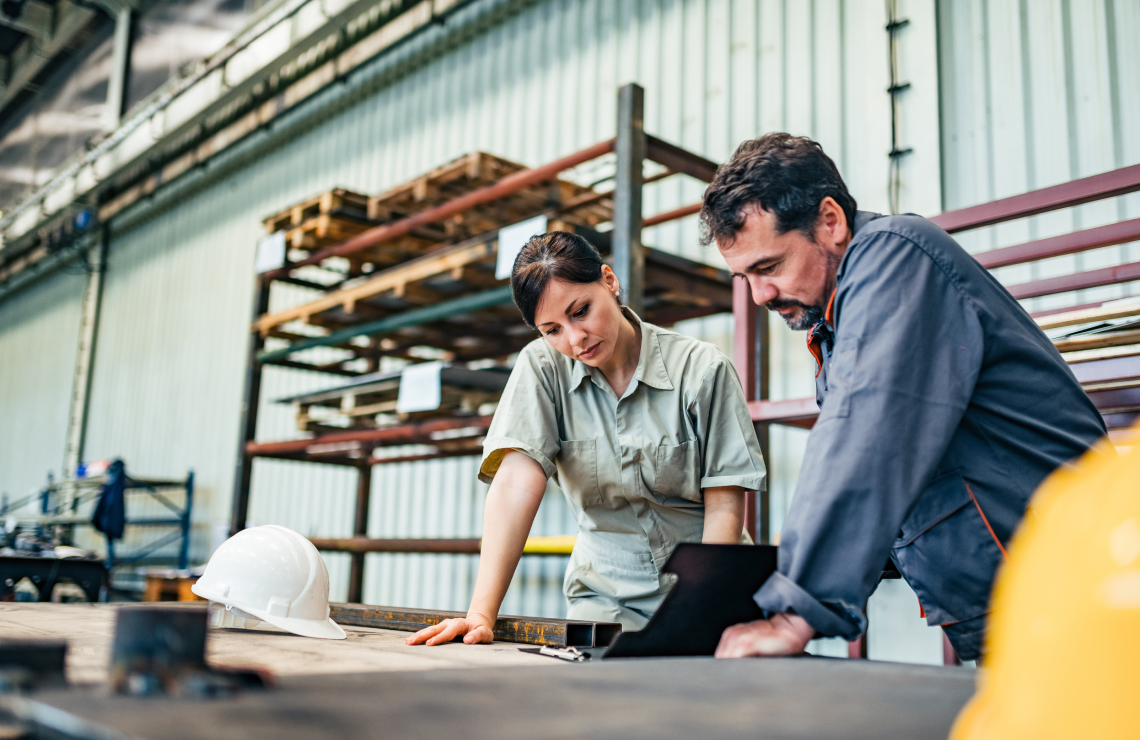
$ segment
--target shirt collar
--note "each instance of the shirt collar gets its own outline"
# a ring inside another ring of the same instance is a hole
[[[641,346],[638,364],[634,377],[634,382],[639,382],[660,390],[670,390],[674,388],[665,366],[660,345],[659,330],[656,326],[644,322],[631,309],[623,306],[621,310],[628,320],[640,327],[641,333]],[[575,359],[569,381],[571,390],[580,389],[582,381],[596,373],[600,375],[600,371]]]

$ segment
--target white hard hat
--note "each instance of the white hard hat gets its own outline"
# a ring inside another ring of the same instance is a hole
[[[195,594],[285,630],[302,636],[330,639],[346,639],[345,631],[329,618],[330,611],[328,602],[329,578],[325,564],[315,547],[307,538],[285,527],[273,524],[243,530],[224,542],[212,556],[203,575],[191,588]]]

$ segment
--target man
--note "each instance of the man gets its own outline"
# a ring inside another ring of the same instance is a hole
[[[942,230],[924,218],[859,212],[832,160],[811,140],[777,132],[742,144],[706,191],[701,217],[706,242],[714,240],[735,275],[747,278],[755,302],[779,313],[793,330],[808,330],[808,344],[818,363],[817,399],[820,409],[781,538],[778,570],[754,596],[769,619],[732,626],[721,636],[718,657],[799,653],[815,635],[854,639],[866,630],[865,606],[889,557],[917,594],[929,624],[941,625],[962,660],[979,658],[991,583],[1033,491],[1052,470],[1081,454],[1105,433],[1104,422],[1055,348],[1011,295]]]

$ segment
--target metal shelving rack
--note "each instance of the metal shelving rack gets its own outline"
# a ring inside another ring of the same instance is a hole
[[[160,504],[170,512],[169,516],[127,517],[126,527],[174,527],[173,531],[138,550],[116,556],[114,543],[108,539],[105,563],[108,572],[115,566],[142,562],[158,550],[174,542],[178,542],[178,553],[175,561],[178,569],[186,569],[188,565],[190,523],[193,505],[194,473],[190,471],[183,480],[133,478],[128,476],[125,495],[141,494]],[[40,493],[43,503],[43,514],[19,517],[20,524],[54,528],[61,543],[74,542],[74,529],[78,526],[92,526],[91,516],[78,514],[79,508],[96,500],[106,479],[103,475],[87,478],[67,479],[51,483]],[[172,500],[165,492],[178,491],[184,499],[181,505]]]
[[[478,540],[374,540],[366,536],[373,465],[475,454],[492,417],[471,415],[415,420],[372,428],[347,429],[298,440],[256,441],[263,368],[272,365],[353,377],[376,371],[381,356],[400,356],[415,343],[448,351],[456,362],[509,356],[534,338],[514,310],[506,281],[487,276],[486,264],[495,260],[498,230],[526,218],[545,214],[554,228],[569,228],[585,235],[606,252],[635,312],[658,324],[732,311],[734,296],[728,272],[642,246],[641,229],[697,213],[700,203],[643,219],[642,188],[648,182],[679,174],[710,183],[717,164],[645,133],[643,123],[643,89],[632,83],[619,89],[617,136],[540,167],[503,172],[473,189],[451,192],[428,175],[406,186],[425,194],[434,189],[446,195],[422,210],[396,213],[373,198],[355,227],[344,220],[333,244],[332,220],[317,220],[339,207],[341,214],[360,214],[362,197],[340,190],[296,207],[292,215],[282,214],[281,223],[297,229],[293,243],[310,244],[306,256],[257,276],[243,400],[230,533],[246,527],[253,459],[263,457],[354,467],[359,471],[352,539],[313,538],[321,549],[352,552],[348,601],[361,601],[365,552],[478,552]],[[598,192],[557,179],[559,174],[612,153],[617,156],[613,191]],[[268,312],[270,292],[275,283],[297,285],[321,291],[319,299],[274,315]],[[341,273],[331,285],[304,278],[304,267],[340,264]],[[318,346],[346,350],[343,360],[318,364],[297,356]],[[402,445],[430,445],[432,453],[377,458],[376,449]],[[543,541],[527,548],[530,554],[562,554],[566,549]],[[323,330],[320,335],[286,330],[285,325],[298,319]],[[664,170],[646,178],[645,161],[658,163]],[[609,218],[613,229],[603,234],[592,228]],[[288,342],[281,348],[266,349],[267,337]],[[397,332],[410,328],[419,334],[410,341]],[[440,276],[452,276],[449,291],[441,288]],[[755,518],[755,500],[749,496],[750,526]],[[394,262],[391,254],[408,255]]]

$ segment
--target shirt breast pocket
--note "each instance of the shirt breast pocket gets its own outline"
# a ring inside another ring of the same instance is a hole
[[[556,465],[559,477],[559,485],[570,500],[584,507],[601,504],[601,493],[597,465],[596,440],[590,440],[566,440],[560,442],[560,452]]]
[[[699,503],[703,501],[700,486],[700,464],[698,443],[694,440],[677,445],[662,445],[657,447],[654,463],[654,476],[652,492],[662,499],[679,498]]]

